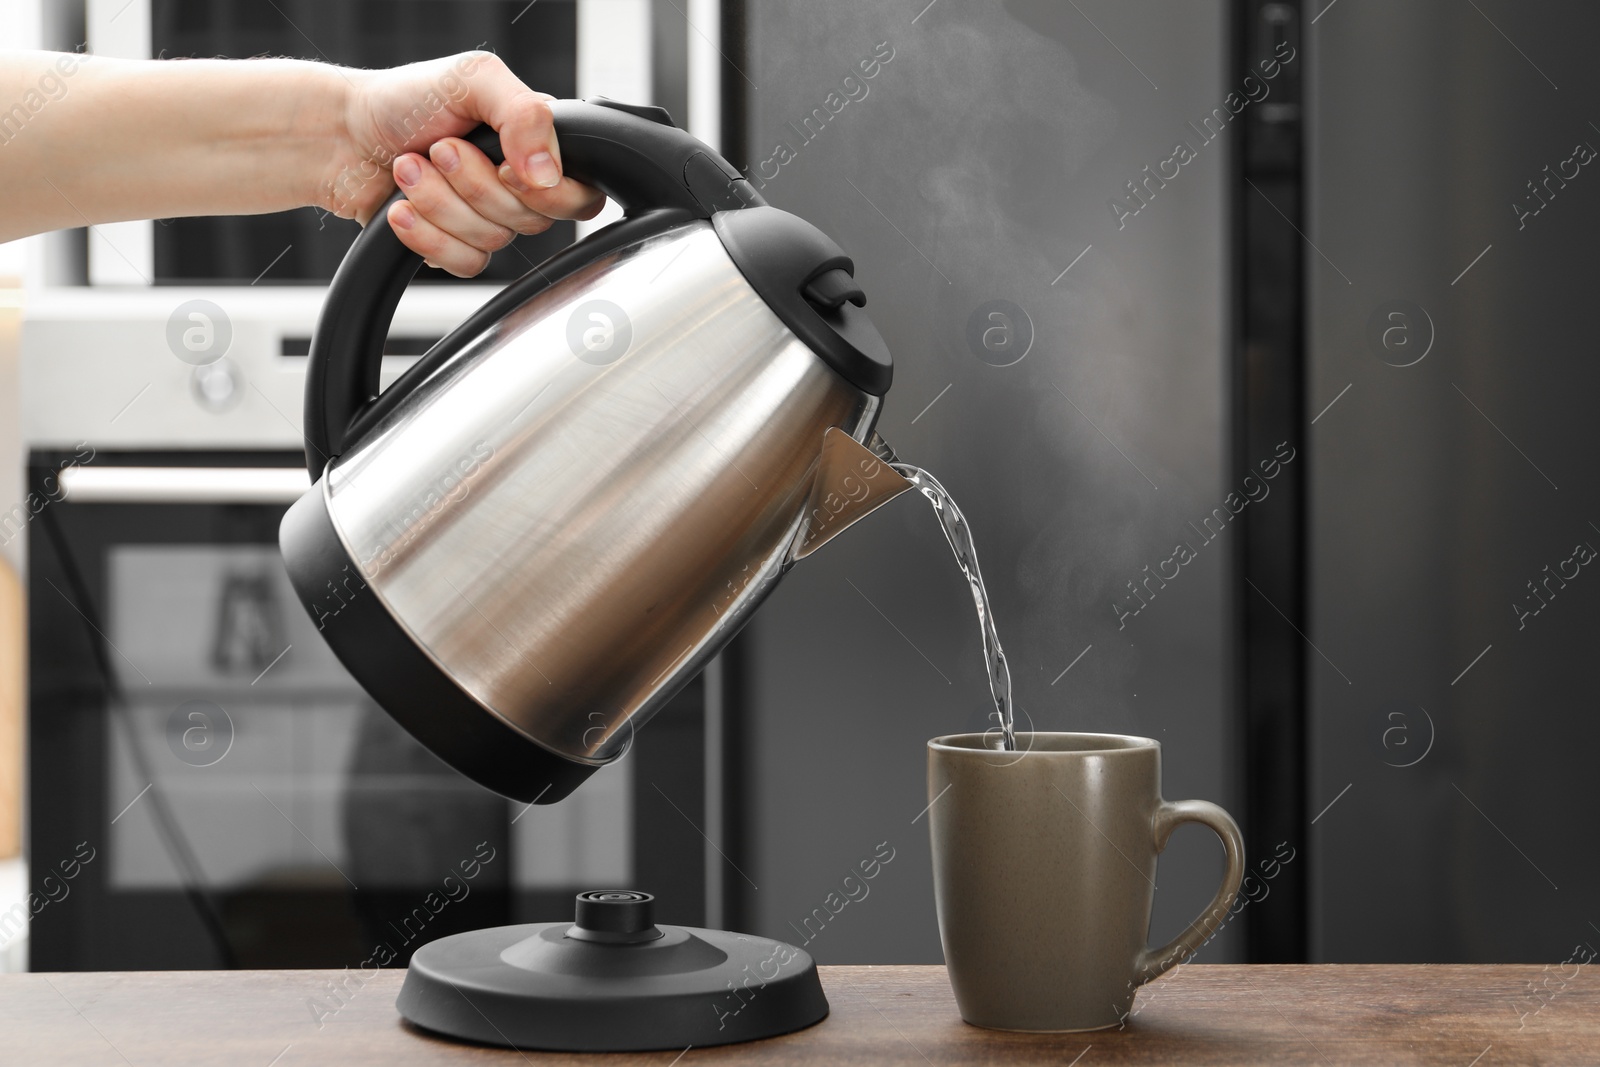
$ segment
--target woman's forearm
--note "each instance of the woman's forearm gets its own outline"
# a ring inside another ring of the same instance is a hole
[[[139,62],[61,53],[0,53],[0,237],[1,241],[59,228],[133,219],[213,214],[247,214],[283,210],[322,201],[328,174],[348,148],[348,114],[355,81],[366,73],[293,60]]]
[[[313,205],[366,224],[400,182],[407,198],[389,208],[388,220],[401,242],[436,265],[466,278],[475,274],[518,233],[539,233],[557,218],[592,218],[605,201],[601,193],[563,175],[549,97],[531,90],[493,53],[474,51],[385,70],[359,70],[291,60],[116,60],[73,54],[0,51],[0,242],[54,229],[134,219],[260,213]],[[483,122],[497,131],[506,162],[498,166],[463,137]]]

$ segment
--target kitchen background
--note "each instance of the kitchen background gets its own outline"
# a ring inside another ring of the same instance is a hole
[[[1241,817],[1255,874],[1245,903],[1202,960],[1557,962],[1598,934],[1586,901],[1600,862],[1572,839],[1589,817],[1595,623],[1583,570],[1595,554],[1593,366],[1580,316],[1600,209],[1583,176],[1600,137],[1586,52],[1600,15],[1572,2],[1139,0],[778,4],[748,0],[276,0],[4,0],[0,20],[8,44],[137,56],[289,54],[376,66],[486,45],[545,91],[657,103],[744,168],[769,201],[810,219],[846,246],[899,368],[879,429],[904,457],[937,473],[975,530],[1025,726],[1144,733],[1164,742],[1167,796],[1214,798]],[[303,357],[322,291],[352,228],[309,209],[265,218],[117,224],[0,246],[0,427],[0,537],[19,584],[0,583],[0,668],[27,643],[28,683],[0,693],[0,850],[26,849],[0,883],[0,956],[13,968],[357,965],[460,859],[483,860],[471,892],[435,915],[415,939],[491,923],[562,917],[575,890],[620,884],[657,892],[665,921],[726,925],[789,940],[860,859],[893,848],[881,875],[805,945],[823,963],[938,961],[925,825],[924,740],[984,726],[985,686],[971,603],[926,506],[900,499],[795,570],[732,649],[643,733],[635,750],[557,807],[523,809],[457,779],[389,723],[327,654],[288,592],[273,545],[278,514],[295,494]],[[506,280],[576,235],[566,226],[497,257],[489,279],[416,285],[398,315],[385,372],[391,377]],[[1163,856],[1151,941],[1172,937],[1207,902],[1221,866],[1209,833],[1181,831]],[[195,312],[228,330],[223,356],[195,367],[167,338]],[[42,901],[26,934],[8,917],[30,889]]]

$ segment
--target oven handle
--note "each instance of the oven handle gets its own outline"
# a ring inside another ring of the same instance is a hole
[[[311,486],[306,467],[196,467],[72,466],[60,471],[61,499],[74,503],[230,504],[291,504]]]

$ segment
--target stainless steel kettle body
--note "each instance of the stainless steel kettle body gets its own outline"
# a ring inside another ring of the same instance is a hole
[[[707,222],[697,221],[606,256],[551,287],[491,327],[327,470],[322,483],[327,511],[369,588],[428,655],[461,686],[509,723],[570,760],[602,760],[617,753],[633,727],[682,681],[693,677],[777,578],[802,519],[810,471],[829,426],[857,435],[870,426],[880,401],[849,385],[794,336],[743,278]]]
[[[760,204],[730,168],[685,134],[648,117],[561,101],[556,116],[568,172],[628,199],[629,218],[563,253],[496,298],[380,397],[373,397],[373,352],[414,263],[349,274],[346,283],[377,310],[336,308],[337,278],[313,350],[307,409],[308,461],[320,478],[285,517],[280,541],[297,591],[336,653],[381,704],[441,757],[487,786],[527,801],[553,802],[627,747],[635,730],[736,633],[794,558],[903,488],[903,481],[865,448],[888,383],[889,355],[862,312],[843,254],[806,223]],[[605,172],[604,146],[666,135],[666,180],[641,191]],[[596,124],[602,140],[586,173],[584,133]],[[328,347],[343,342],[364,351],[352,357]]]

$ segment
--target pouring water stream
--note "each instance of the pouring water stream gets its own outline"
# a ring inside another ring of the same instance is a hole
[[[947,490],[927,471],[913,465],[896,461],[888,465],[914,486],[932,505],[943,533],[969,585],[980,622],[987,675],[1001,730],[1003,748],[1009,752],[1016,749],[1012,700],[1012,685],[1008,662],[1000,644],[992,610],[982,577],[969,525]]]

